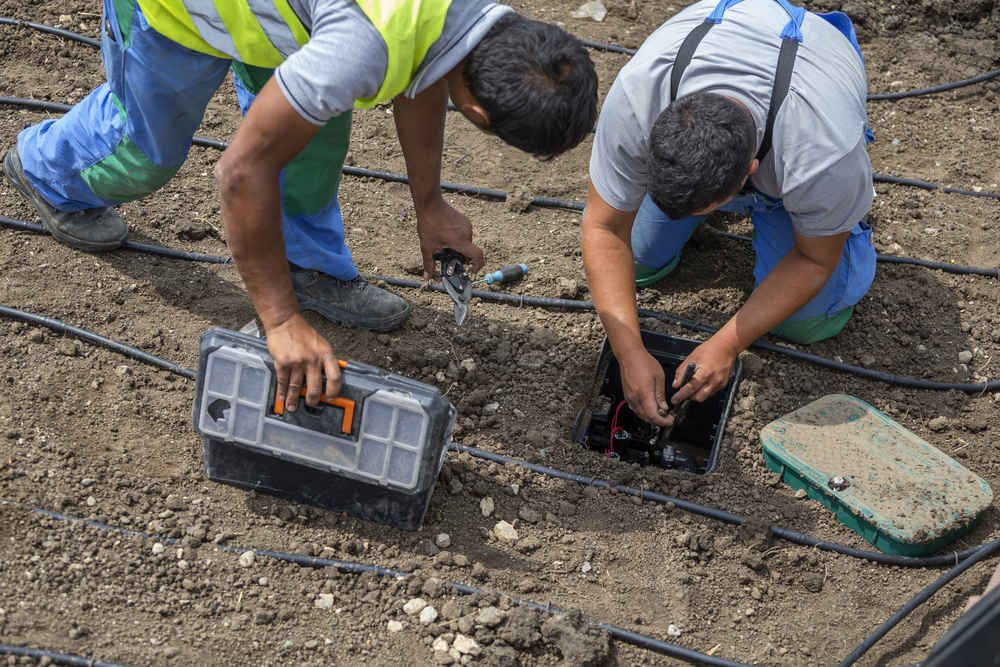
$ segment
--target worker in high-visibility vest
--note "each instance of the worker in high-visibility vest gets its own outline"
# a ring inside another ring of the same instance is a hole
[[[300,309],[310,309],[340,324],[382,331],[400,327],[411,311],[407,301],[360,278],[346,245],[337,192],[350,134],[351,110],[392,102],[397,132],[407,167],[425,273],[433,273],[433,252],[447,246],[466,255],[474,272],[484,264],[483,251],[473,243],[470,220],[445,202],[439,189],[444,118],[449,97],[468,120],[523,151],[552,156],[579,144],[596,119],[596,73],[581,43],[558,27],[526,19],[492,0],[105,0],[101,49],[108,80],[63,116],[25,129],[4,159],[4,174],[37,210],[46,228],[59,242],[90,252],[120,247],[129,229],[112,206],[144,197],[169,182],[184,161],[210,98],[232,68],[244,120],[215,168],[227,241],[264,327],[277,370],[279,392],[293,410],[303,387],[309,405],[339,392],[340,373],[332,346],[301,317]]]

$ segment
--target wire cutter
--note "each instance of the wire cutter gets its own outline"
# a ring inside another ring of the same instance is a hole
[[[439,260],[443,286],[454,302],[454,313],[456,324],[461,326],[468,315],[468,304],[471,297],[471,280],[465,270],[466,257],[460,253],[450,248],[445,248],[433,254],[433,259]]]

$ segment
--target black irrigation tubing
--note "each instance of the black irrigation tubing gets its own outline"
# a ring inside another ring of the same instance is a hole
[[[947,193],[986,198],[1000,199],[1000,193],[971,191],[921,180],[874,173],[872,181],[890,183],[930,190],[940,190]],[[441,186],[442,190],[503,201],[507,199],[508,193],[501,190],[442,181]],[[0,105],[4,104],[62,113],[67,112],[72,106],[59,103],[18,97],[0,96]],[[376,178],[382,180],[404,184],[410,183],[405,174],[349,166],[344,165],[341,172],[352,176]],[[583,202],[540,196],[531,198],[531,205],[546,208],[556,208],[583,212],[586,206]],[[195,136],[192,143],[199,146],[221,150],[225,150],[228,145],[225,141]]]
[[[612,489],[622,493],[660,504],[671,503],[681,510],[733,525],[741,525],[747,518],[720,509],[624,485],[616,485],[608,481],[567,472],[500,454],[452,442],[450,448],[461,453],[467,453],[475,457],[503,464],[511,463],[543,475],[594,487]],[[806,546],[883,564],[910,567],[932,567],[957,564],[973,556],[985,547],[1000,547],[1000,539],[957,552],[933,556],[912,557],[862,550],[823,540],[778,526],[772,525],[768,528],[775,535],[787,541]]]
[[[193,380],[197,377],[196,371],[182,367],[175,363],[137,348],[111,339],[91,331],[84,329],[50,318],[21,310],[0,305],[0,315],[13,319],[45,327],[61,333],[71,335],[98,346],[106,348],[135,360]]]
[[[785,346],[759,340],[751,344],[751,348],[766,350],[840,371],[898,386],[921,389],[938,390],[956,390],[977,394],[1000,390],[1000,380],[981,383],[952,383],[912,378],[847,364],[814,354]],[[508,292],[472,289],[472,295],[483,300],[521,306],[530,306],[548,308],[559,308],[577,311],[594,311],[595,307],[592,301],[520,295]],[[717,332],[717,328],[664,312],[639,308],[638,316],[662,320],[695,331],[711,334]],[[390,285],[412,288],[425,288],[444,293],[444,288],[436,283],[427,284],[412,280],[371,274],[365,277],[383,281]]]
[[[867,98],[870,101],[896,100],[911,97],[934,94],[986,81],[995,77],[1000,76],[1000,68],[977,76],[955,82],[938,85],[920,89],[890,93],[885,93],[869,94]]]
[[[962,275],[979,275],[989,277],[1000,277],[1000,269],[974,267],[909,257],[881,254],[876,254],[877,262],[912,265],[924,267]],[[710,231],[718,236],[747,242],[751,242],[752,238],[746,235],[736,234],[709,227]]]
[[[935,94],[979,83],[1000,76],[1000,70],[996,70],[959,81],[937,85],[920,89],[890,93],[880,93],[868,94],[867,99],[873,101],[897,100],[911,97]],[[100,40],[88,37],[63,29],[9,17],[0,17],[0,24],[29,28],[89,45],[96,48],[100,48]],[[637,50],[618,45],[577,38],[580,43],[586,47],[599,51],[618,53],[628,55],[634,55]]]
[[[39,659],[39,660],[47,658],[53,663],[61,665],[69,665],[75,667],[126,667],[122,664],[89,659],[81,656],[61,653],[40,649],[4,644],[0,644],[0,655],[5,654]]]
[[[1000,199],[1000,193],[978,191],[956,188],[922,180],[875,173],[873,176],[873,182],[881,182],[915,187],[927,190],[940,190],[944,192],[974,197]]]
[[[977,563],[997,552],[1000,547],[1000,541],[981,546],[975,554],[953,568],[923,589],[873,632],[840,663],[837,667],[850,667],[894,627],[908,615],[951,581]]]
[[[132,241],[126,241],[122,246],[122,248],[144,253],[163,256],[181,260],[208,263],[217,263],[221,264],[233,262],[232,258],[184,251],[162,246]],[[0,225],[11,228],[41,234],[49,234],[43,225],[11,218],[4,216],[0,216]]]
[[[723,667],[754,667],[746,664],[715,657],[631,631],[609,623],[585,619],[589,623],[607,631],[615,639],[659,654],[679,659],[693,664]],[[249,551],[256,555],[314,568],[334,567],[343,572],[358,574],[369,572],[380,576],[405,577],[407,572],[365,563],[323,558],[269,550],[254,549],[233,545],[219,544],[215,547],[221,551],[241,554]],[[0,498],[0,503],[19,507],[57,520],[82,523],[87,526],[107,531],[155,540],[168,544],[176,543],[175,539],[145,532],[102,523],[34,506],[5,498]],[[554,614],[563,613],[561,609],[550,604],[544,604],[499,592],[515,604]],[[476,587],[445,580],[445,584],[462,595],[487,594],[486,590]],[[73,664],[118,667],[109,663],[82,662]]]
[[[619,491],[661,504],[672,503],[683,510],[737,526],[744,521],[744,517],[720,509],[622,485],[613,485],[608,481],[582,476],[480,449],[452,443],[450,448],[486,460],[501,463],[512,463],[550,477],[567,480],[602,488],[614,488]],[[826,541],[777,526],[770,526],[771,532],[781,538],[796,543],[880,563],[913,567],[927,567],[945,565],[958,562],[973,555],[982,545],[961,551],[937,556],[909,557],[861,550]],[[0,305],[0,315],[74,334],[88,341],[120,353],[141,362],[173,372],[190,379],[196,379],[196,372],[182,367],[167,360],[85,330],[45,317]]]
[[[766,350],[840,371],[898,386],[932,390],[958,390],[967,393],[981,393],[1000,390],[1000,380],[980,383],[952,383],[912,378],[843,363],[819,355],[759,340],[751,344],[751,348]],[[483,300],[514,305],[547,308],[559,308],[576,311],[594,311],[593,301],[531,296],[501,291],[472,289],[471,295]],[[717,328],[664,312],[638,308],[639,316],[652,318],[676,324],[690,330],[711,334],[717,332]],[[231,259],[209,255],[202,256],[145,244],[130,244],[132,248],[138,250],[148,247],[147,251],[166,256],[217,263],[228,263]],[[364,276],[395,286],[431,290],[444,293],[445,289],[438,283],[427,283],[376,274]],[[0,225],[5,225],[7,220],[13,220],[15,228],[39,231],[29,223],[0,216]],[[922,260],[910,260],[915,264],[923,264]],[[137,353],[146,354],[139,349]],[[42,317],[26,313],[33,317]]]

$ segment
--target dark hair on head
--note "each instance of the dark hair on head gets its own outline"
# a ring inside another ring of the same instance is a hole
[[[592,130],[597,114],[597,78],[593,63],[579,40],[558,27],[510,13],[498,20],[466,58],[463,70],[464,80],[471,93],[487,113],[492,131],[508,144],[534,155],[554,156],[576,146]]]
[[[677,99],[661,112],[651,130],[648,168],[651,198],[671,219],[681,219],[734,195],[741,186],[754,158],[756,127],[750,112],[739,103],[721,95],[710,93],[695,93]]]

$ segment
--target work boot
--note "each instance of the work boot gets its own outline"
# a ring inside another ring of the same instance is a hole
[[[13,187],[31,203],[38,213],[46,230],[58,241],[74,249],[91,252],[107,251],[120,247],[126,240],[128,233],[127,226],[120,216],[110,207],[93,208],[75,212],[65,212],[52,207],[32,186],[25,175],[16,145],[7,152],[3,162],[3,171]]]
[[[292,283],[302,309],[314,311],[334,323],[374,331],[389,331],[397,328],[405,322],[411,311],[411,305],[399,296],[370,284],[359,276],[351,280],[341,280],[317,271],[291,267]]]

